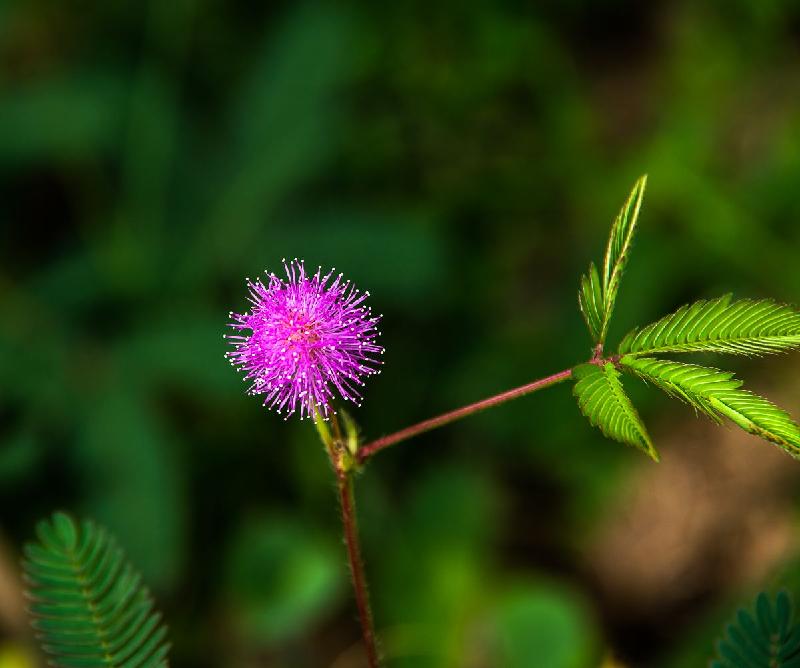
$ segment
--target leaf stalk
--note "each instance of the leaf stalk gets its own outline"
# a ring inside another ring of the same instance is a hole
[[[423,421],[389,435],[381,437],[361,447],[358,452],[358,462],[362,463],[378,452],[394,444],[404,441],[421,434],[446,425],[487,409],[567,380],[572,376],[572,369],[570,368],[532,382]]]

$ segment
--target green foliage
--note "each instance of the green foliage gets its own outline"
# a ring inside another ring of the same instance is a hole
[[[637,358],[625,356],[619,360],[622,367],[632,371],[642,379],[652,383],[672,396],[684,401],[717,422],[721,422],[718,414],[711,403],[711,397],[740,387],[742,383],[733,378],[733,374],[715,369],[689,364],[646,358]]]
[[[299,3],[282,23],[273,40],[267,40],[251,65],[249,76],[229,119],[233,140],[218,168],[222,190],[191,243],[190,263],[182,279],[193,280],[218,270],[220,265],[232,272],[238,271],[250,257],[259,265],[265,261],[257,242],[273,209],[322,165],[338,140],[336,129],[340,120],[334,100],[340,88],[353,73],[352,53],[344,46],[357,37],[357,29],[347,11]]]
[[[622,275],[628,259],[647,179],[645,174],[637,180],[629,196],[615,220],[612,226],[603,264],[602,285],[596,266],[591,262],[588,274],[582,277],[579,298],[580,307],[595,343],[604,344]]]
[[[515,583],[515,587],[501,593],[490,610],[488,621],[489,630],[495,641],[496,655],[488,665],[501,666],[505,668],[530,668],[534,656],[536,668],[581,668],[592,665],[597,665],[594,659],[595,630],[585,602],[573,591],[557,583],[535,581]]]
[[[616,299],[623,270],[626,266],[647,181],[647,176],[643,175],[637,180],[622,209],[613,223],[603,265],[604,318],[600,341],[604,341]]]
[[[25,548],[24,570],[29,587],[30,611],[42,648],[50,657],[50,664],[66,668],[112,667],[149,668],[167,665],[168,644],[166,640],[166,630],[148,592],[110,535],[91,521],[83,521],[80,525],[65,513],[55,513],[50,521],[41,521],[37,526],[38,543],[29,543]]]
[[[181,559],[180,538],[184,525],[184,512],[180,495],[183,483],[181,468],[168,430],[143,397],[134,392],[114,391],[110,387],[104,396],[93,397],[93,404],[84,408],[93,413],[86,421],[77,447],[71,455],[76,468],[80,467],[85,498],[79,509],[81,514],[91,514],[98,523],[115,527],[115,536],[126,546],[126,551],[148,582],[155,587],[163,587],[178,575]]]
[[[727,418],[746,431],[776,444],[791,455],[800,458],[800,428],[785,411],[759,396],[741,389],[742,382],[729,373],[711,368],[645,357],[656,353],[709,352],[755,355],[783,352],[800,347],[800,311],[768,299],[731,301],[731,294],[711,301],[702,300],[685,306],[640,330],[635,329],[624,337],[615,356],[609,360],[602,357],[604,340],[638,215],[646,179],[641,177],[612,227],[603,268],[602,286],[594,263],[581,281],[579,303],[590,331],[599,345],[590,364],[577,367],[573,374],[577,381],[574,390],[581,410],[607,437],[639,447],[656,460],[656,454],[642,422],[622,388],[617,368],[628,371],[689,404],[718,423]]]
[[[639,330],[634,330],[625,336],[619,347],[620,354],[643,355],[672,352],[709,352],[754,355],[777,353],[800,347],[800,312],[788,306],[775,303],[771,300],[742,300],[731,303],[731,294],[708,302],[703,300],[682,307],[675,312]]]
[[[682,399],[719,423],[724,416],[746,431],[778,445],[793,456],[800,457],[800,429],[787,413],[762,397],[741,389],[742,382],[734,378],[732,373],[696,365],[655,359],[624,356],[619,363],[646,381],[651,382],[672,396]]]
[[[605,236],[636,175],[650,171],[645,235],[638,236],[610,326],[608,351],[634,325],[645,325],[697,296],[742,295],[800,301],[800,118],[796,90],[796,1],[735,0],[725,3],[262,3],[251,11],[209,0],[175,3],[90,2],[88,11],[70,11],[70,4],[9,0],[0,4],[1,323],[3,542],[16,540],[44,509],[67,504],[111,527],[147,582],[170,594],[177,665],[330,665],[352,638],[331,639],[330,628],[352,628],[352,607],[298,618],[295,632],[308,642],[237,644],[219,621],[230,619],[220,565],[253,507],[276,509],[302,527],[313,525],[335,535],[338,518],[330,506],[329,471],[307,423],[275,423],[230,389],[240,382],[221,359],[219,332],[245,275],[274,267],[283,254],[339,268],[371,290],[385,313],[386,371],[375,381],[358,416],[369,437],[573,361],[589,339],[575,326],[574,289],[562,271],[590,264],[582,239],[598,239],[596,254],[591,254],[601,274]],[[392,605],[398,625],[418,618],[435,639],[453,628],[454,615],[440,614],[441,590],[462,570],[457,548],[421,578],[427,545],[404,547],[429,515],[422,512],[396,530],[386,530],[401,493],[411,496],[425,483],[419,467],[474,466],[473,482],[457,500],[470,503],[477,484],[505,511],[495,514],[491,565],[479,571],[480,584],[494,588],[510,564],[553,564],[569,579],[581,572],[583,528],[614,519],[608,515],[630,474],[627,448],[603,447],[558,390],[523,405],[487,413],[378,461],[372,475],[360,478],[361,512],[374,514],[375,535],[364,542],[374,597]],[[695,624],[676,624],[667,601],[653,620],[670,632],[651,636],[647,648],[624,618],[636,613],[632,605],[604,625],[621,650],[641,649],[640,665],[653,666]],[[118,224],[136,238],[122,246],[146,261],[141,265],[108,257],[106,236]],[[716,598],[710,581],[704,596],[686,599],[679,623]],[[442,493],[447,513],[437,533],[451,536],[451,517],[469,515]],[[475,610],[473,597],[451,585],[454,611]],[[99,408],[108,396],[136,401],[136,411]],[[538,513],[539,496],[557,479],[562,493]],[[109,426],[105,446],[93,423],[100,410]],[[338,8],[352,11],[354,21],[325,18]],[[167,26],[160,16],[185,12],[186,19]],[[480,649],[454,666],[481,660]],[[789,391],[792,374],[776,378]]]
[[[601,333],[604,327],[604,310],[603,289],[600,277],[594,262],[592,262],[586,275],[581,276],[581,288],[579,292],[579,305],[593,340],[598,343],[602,340]]]
[[[760,593],[756,599],[753,612],[745,608],[739,609],[735,619],[726,626],[724,635],[717,643],[717,658],[711,662],[711,668],[797,668],[800,664],[800,627],[795,620],[791,599],[785,591],[780,591],[773,602],[764,592]]]
[[[125,91],[119,80],[93,72],[79,71],[70,78],[52,79],[41,84],[35,83],[29,84],[8,98],[0,111],[0,166],[43,163],[49,160],[67,160],[81,158],[94,152],[108,151],[121,127]]]
[[[281,518],[259,518],[249,520],[234,533],[226,567],[226,601],[230,610],[230,620],[238,636],[250,643],[275,643],[296,637],[298,631],[328,613],[339,602],[346,587],[339,546],[335,543],[324,540],[302,523]]]
[[[574,393],[577,398],[580,409],[593,425],[598,427],[608,437],[640,449],[658,462],[658,457],[641,419],[623,389],[620,378],[620,373],[611,362],[602,365],[588,364],[578,366],[573,373],[577,381],[574,387]]]
[[[712,405],[723,415],[748,432],[761,438],[776,444],[793,456],[800,457],[800,428],[786,412],[760,396],[744,391],[730,391],[722,393],[719,397],[712,397]]]
[[[386,508],[375,514],[367,503],[360,503],[366,544],[380,545],[381,554],[393,556],[387,559],[375,557],[371,563],[366,553],[368,571],[371,575],[376,618],[383,621],[384,629],[406,629],[400,638],[385,637],[384,650],[392,668],[443,668],[466,665],[477,649],[470,644],[474,637],[476,605],[497,582],[491,575],[490,550],[499,519],[496,497],[483,479],[461,462],[450,462],[421,473],[403,504],[395,509],[392,532],[386,532]],[[370,477],[365,476],[362,488],[369,484]]]

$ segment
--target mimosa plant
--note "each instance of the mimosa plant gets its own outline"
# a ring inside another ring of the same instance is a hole
[[[609,438],[638,448],[657,461],[659,456],[639,415],[623,388],[622,374],[633,375],[657,387],[719,423],[726,418],[743,429],[776,444],[793,456],[800,456],[800,428],[787,413],[763,398],[745,390],[731,372],[660,358],[671,353],[711,352],[754,356],[788,351],[800,346],[800,311],[770,300],[732,300],[731,295],[687,305],[649,325],[628,333],[613,353],[606,351],[606,339],[620,284],[631,250],[646,184],[645,176],[638,179],[612,226],[601,268],[592,263],[580,282],[579,305],[593,342],[592,355],[586,362],[363,444],[357,424],[336,406],[337,399],[360,404],[364,378],[377,373],[383,348],[377,343],[379,316],[374,316],[366,302],[369,292],[360,292],[333,271],[308,273],[302,261],[284,262],[285,279],[268,272],[266,282],[248,280],[251,308],[243,314],[232,313],[229,361],[243,372],[249,393],[263,397],[263,404],[287,416],[313,417],[332,464],[339,490],[345,540],[365,646],[371,667],[380,663],[357,530],[353,492],[353,475],[378,451],[427,431],[560,382],[574,380],[573,390],[582,413]]]
[[[624,390],[623,375],[634,376],[683,401],[719,424],[726,420],[774,444],[796,457],[800,455],[800,428],[787,413],[764,398],[745,390],[731,372],[663,357],[681,353],[713,353],[756,356],[783,352],[800,347],[800,311],[768,299],[735,301],[728,295],[687,305],[645,327],[631,331],[612,352],[605,345],[620,284],[631,250],[646,184],[644,176],[637,181],[613,224],[602,264],[592,263],[580,283],[579,304],[593,343],[588,361],[364,443],[354,418],[341,409],[340,401],[360,405],[365,379],[379,372],[383,350],[378,342],[380,317],[373,314],[366,301],[370,297],[332,270],[307,271],[302,259],[284,263],[285,278],[269,272],[265,280],[248,280],[250,307],[243,313],[231,313],[228,361],[244,374],[248,393],[259,397],[264,405],[288,417],[295,415],[313,420],[330,460],[337,485],[345,543],[366,652],[371,668],[381,665],[378,639],[373,623],[357,527],[352,480],[376,452],[420,434],[541,389],[570,380],[581,412],[609,438],[636,447],[657,461],[658,454],[640,416]],[[26,566],[34,618],[44,648],[57,666],[160,666],[166,661],[165,634],[146,591],[105,532],[88,521],[80,525],[59,513],[39,527],[40,544],[28,546]],[[787,601],[779,596],[774,621],[766,603],[759,598],[759,624],[746,615],[739,620],[766,656],[791,657],[794,662],[762,665],[796,665],[796,632],[789,633]],[[730,657],[741,650],[740,634],[734,627],[720,646],[720,666],[736,665]],[[778,646],[768,638],[780,634]]]

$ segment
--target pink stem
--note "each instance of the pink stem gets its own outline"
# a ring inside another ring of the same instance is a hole
[[[572,368],[560,372],[468,405],[429,419],[386,436],[377,439],[361,447],[358,454],[358,459],[361,464],[377,452],[389,446],[450,423],[478,412],[558,383],[568,379],[572,376]]]
[[[358,534],[352,479],[351,473],[343,471],[337,471],[337,478],[340,500],[345,542],[352,579],[354,593],[356,601],[369,668],[379,668],[380,664],[369,601],[369,596]]]

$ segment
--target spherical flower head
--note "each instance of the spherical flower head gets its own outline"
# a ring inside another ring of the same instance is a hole
[[[312,275],[307,274],[303,262],[296,259],[289,263],[284,260],[285,279],[267,272],[267,280],[247,281],[252,308],[244,314],[231,313],[231,327],[238,333],[226,336],[234,348],[225,357],[244,374],[244,380],[250,382],[248,394],[263,395],[263,405],[289,416],[299,411],[301,417],[313,417],[317,411],[325,418],[333,411],[332,403],[337,393],[343,399],[360,405],[363,378],[377,373],[381,363],[377,357],[385,351],[376,343],[378,316],[373,316],[365,301],[370,293],[358,291],[349,281],[343,281],[342,274],[334,275],[332,270],[323,276],[320,268]]]

